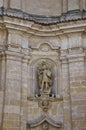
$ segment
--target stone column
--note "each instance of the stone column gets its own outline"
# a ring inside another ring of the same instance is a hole
[[[4,110],[3,112],[4,104],[4,98],[5,86],[6,76],[5,78],[6,70],[6,62],[4,53],[1,53],[0,56],[0,130],[2,130],[3,122],[3,116]]]
[[[86,0],[82,0],[81,2],[80,0],[80,9],[83,10],[83,9],[86,10]]]
[[[80,9],[80,5],[79,0],[68,0],[68,11],[73,10],[75,10]]]
[[[4,0],[4,8],[10,8],[10,0]]]
[[[64,130],[72,130],[71,121],[72,121],[71,118],[71,106],[70,91],[70,84],[69,73],[69,69],[68,60],[66,58],[62,58],[61,56],[62,64],[62,83],[63,97],[63,107],[64,113],[63,111],[63,116],[64,120],[63,118],[64,122],[63,120],[63,126]]]
[[[85,59],[84,58],[85,54],[83,53],[79,54],[71,55],[69,57],[69,64],[70,80],[70,86],[71,98],[72,114],[72,126],[74,130],[85,130],[86,126],[86,120],[85,116],[86,110],[86,83],[85,68],[85,61],[84,63]]]
[[[21,7],[24,12],[26,11],[26,0],[21,0]]]
[[[20,130],[20,121],[21,115],[20,117],[21,109],[21,88],[22,70],[21,72],[22,66],[22,54],[8,51],[5,52],[6,60],[6,71],[5,76],[6,74],[5,88],[4,101],[4,105],[3,114],[4,112],[3,119],[3,129],[1,130]]]
[[[61,13],[67,13],[68,9],[68,0],[63,0],[63,12]]]
[[[21,111],[20,109],[21,113],[21,120],[20,118],[21,123],[20,126],[21,124],[20,129],[21,130],[26,130],[27,119],[28,111],[27,112],[28,108],[27,95],[28,91],[27,93],[28,89],[28,87],[30,87],[28,83],[28,74],[29,76],[28,70],[28,66],[29,56],[25,57],[24,58],[22,61],[22,73],[21,71],[22,75],[21,88]]]

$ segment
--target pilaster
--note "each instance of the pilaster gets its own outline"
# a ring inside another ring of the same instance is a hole
[[[2,130],[3,124],[3,118],[4,110],[4,106],[5,92],[5,87],[6,83],[5,85],[6,81],[5,83],[6,79],[6,75],[5,77],[6,73],[6,58],[4,54],[2,54],[4,53],[0,54],[0,129]]]
[[[72,118],[71,111],[72,113],[71,108],[71,104],[70,89],[70,80],[69,71],[69,67],[68,60],[65,58],[61,57],[62,69],[62,84],[63,98],[63,117],[64,127],[63,125],[64,129],[65,130],[72,130],[72,119],[71,116]]]
[[[5,84],[5,88],[4,101],[3,116],[3,125],[2,130],[20,130],[20,121],[21,105],[21,77],[22,61],[21,63],[22,59],[22,54],[20,54],[8,51],[5,51],[4,53],[6,60],[6,69],[5,78],[6,76]]]
[[[28,70],[28,66],[30,58],[31,57],[27,56],[23,58],[22,61],[22,73],[21,71],[22,75],[21,79],[22,77],[21,86],[21,105],[20,105],[21,107],[20,112],[21,110],[20,114],[21,116],[20,123],[21,121],[20,125],[21,123],[20,130],[26,130],[27,122],[28,108],[28,103],[27,98],[28,96],[27,93],[28,95],[27,91],[29,86],[28,81],[28,74],[29,76]]]
[[[71,100],[72,116],[72,126],[74,130],[78,130],[76,129],[82,130],[82,127],[84,130],[85,122],[85,117],[86,107],[85,103],[86,97],[85,99],[86,95],[85,93],[86,91],[86,83],[85,68],[85,53],[82,52],[81,54],[70,55],[68,56],[69,64],[70,81],[70,86]]]

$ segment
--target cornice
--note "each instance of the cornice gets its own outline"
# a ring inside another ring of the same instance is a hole
[[[39,15],[29,14],[25,12],[22,11],[22,10],[7,8],[9,9],[6,9],[2,7],[0,9],[0,16],[7,16],[11,17],[20,18],[26,20],[32,21],[32,22],[40,24],[49,25],[59,23],[73,21],[86,19],[86,11],[84,10],[81,11],[79,10],[68,11],[68,12],[63,14],[60,16],[47,16]]]
[[[86,13],[84,10],[83,12],[85,13],[80,13],[82,11],[76,10],[78,11],[73,11],[69,12],[66,14],[65,15],[65,16],[69,15],[70,19],[75,16],[74,15],[73,12],[75,12],[76,16],[76,20],[74,21],[75,20],[64,21],[66,22],[59,21],[59,23],[57,20],[55,24],[55,19],[53,18],[59,19],[57,18],[63,17],[63,15],[58,17],[59,16],[51,16],[53,17],[49,16],[50,17],[35,15],[31,15],[24,12],[20,10],[12,9],[8,9],[0,8],[0,20],[1,28],[3,29],[7,29],[12,31],[17,30],[17,32],[21,33],[21,32],[28,36],[28,33],[31,37],[32,35],[36,36],[40,36],[45,37],[56,36],[54,37],[58,36],[68,34],[72,32],[72,33],[75,32],[73,33],[85,32],[86,25],[86,21],[85,17]],[[79,12],[81,15],[82,16],[83,14],[83,19],[81,16],[81,21],[79,18],[79,14],[78,16]],[[26,16],[27,14],[27,18]],[[41,19],[41,23],[40,21]]]

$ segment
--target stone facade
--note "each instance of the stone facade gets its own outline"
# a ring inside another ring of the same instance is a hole
[[[22,0],[22,7],[24,12],[23,13],[20,5],[21,1],[19,0],[10,0],[6,1],[0,0],[1,7],[4,5],[4,7],[0,9],[0,130],[53,130],[86,130],[86,42],[86,12],[80,11],[67,12],[64,16],[64,18],[62,14],[59,19],[57,16],[52,15],[59,11],[52,10],[54,11],[46,11],[49,5],[43,4],[41,0],[40,5],[38,0],[38,2],[40,6],[47,8],[43,11],[43,8],[36,10],[39,6],[37,5],[33,8],[27,8],[23,0]],[[38,73],[38,68],[44,61],[49,69],[50,68],[52,76],[52,80],[51,91],[48,93],[40,92],[37,75]],[[62,9],[59,7],[61,9],[60,14],[62,10],[66,11],[74,9],[85,9],[85,0],[81,2],[77,0],[70,1],[72,0],[59,0],[65,4]],[[34,14],[34,9],[35,7],[35,11],[40,11],[35,15],[25,14],[25,11]],[[45,15],[49,15],[49,12],[52,16],[49,17],[45,16],[38,16],[37,14]],[[31,7],[32,2],[31,0],[27,1]],[[50,5],[54,4],[55,0],[53,2],[50,0]],[[75,2],[74,6],[71,6],[74,4],[71,2]],[[12,9],[13,7],[18,9]]]
[[[74,10],[78,9],[83,10],[83,9],[86,10],[86,0],[52,0],[54,1],[50,0],[0,0],[0,7],[4,6],[6,8],[13,8],[21,10],[30,14],[36,14],[41,15],[52,16],[50,15],[56,16],[54,15],[58,16],[62,14],[62,13],[66,13],[67,11]]]

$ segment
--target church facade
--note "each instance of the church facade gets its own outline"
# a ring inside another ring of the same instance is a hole
[[[0,130],[86,130],[86,0],[0,0]]]

